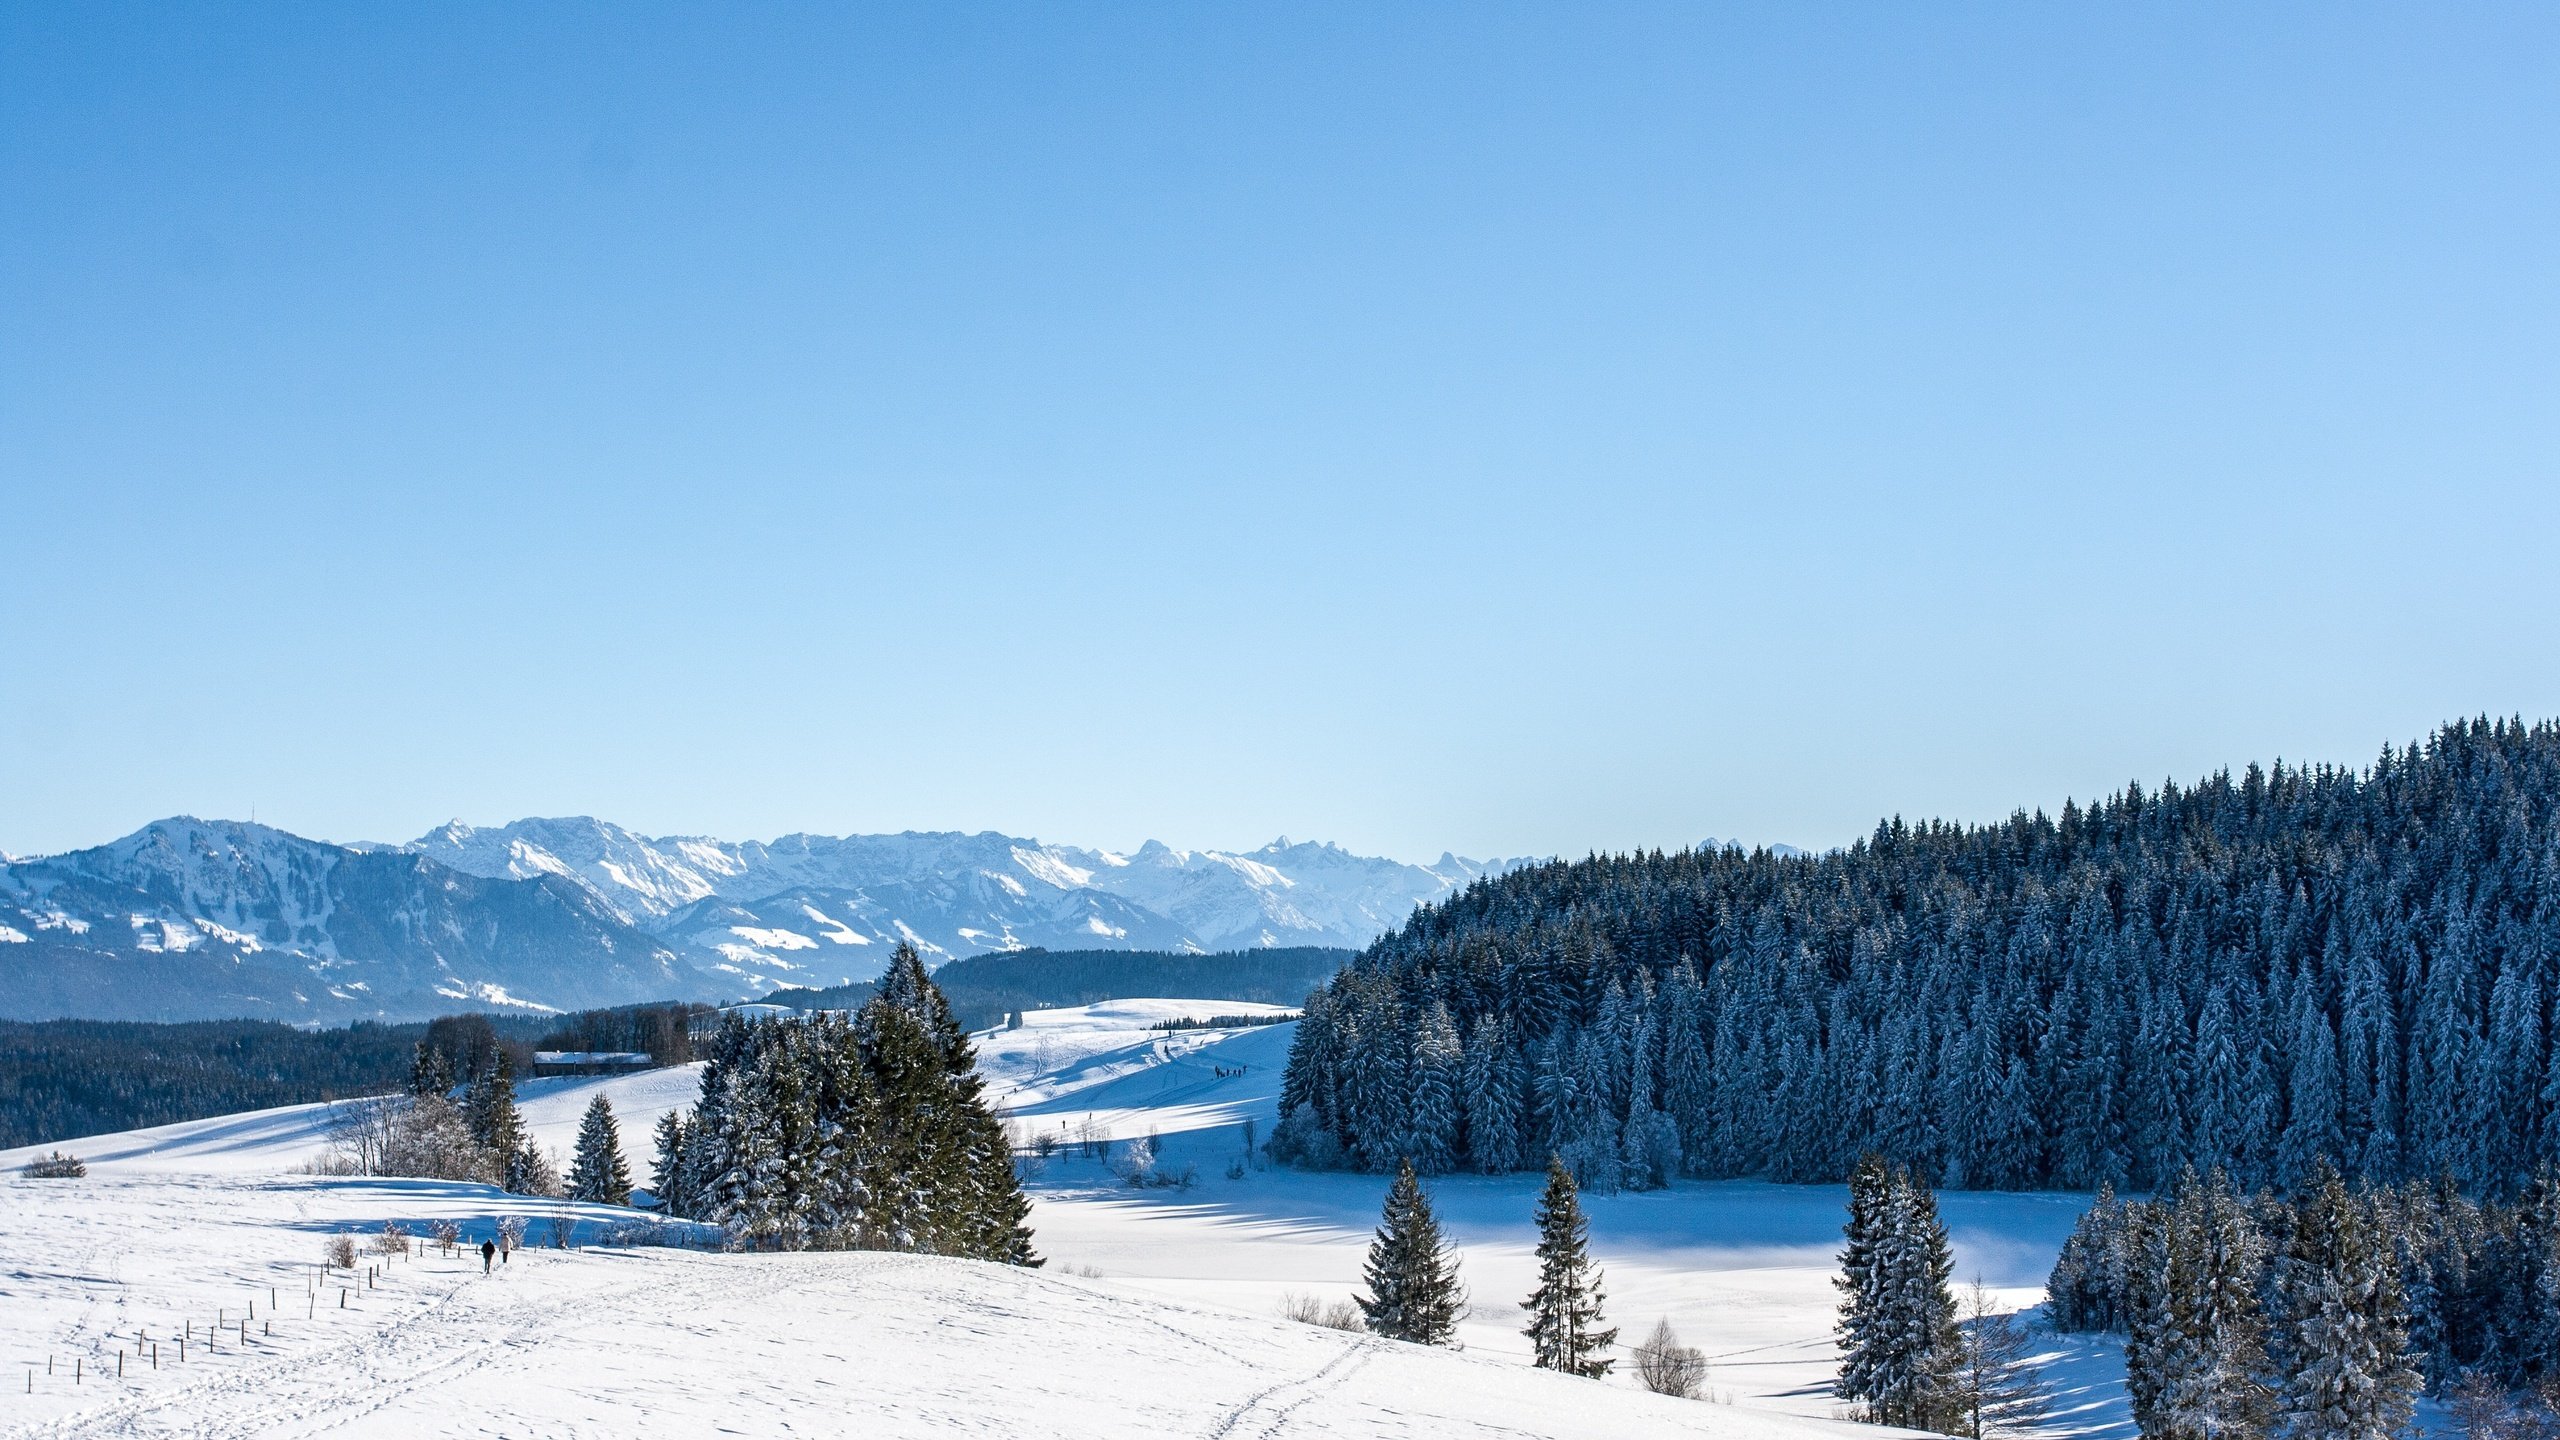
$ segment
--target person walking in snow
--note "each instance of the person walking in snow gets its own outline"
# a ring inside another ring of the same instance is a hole
[[[484,1275],[491,1273],[492,1265],[497,1247],[493,1241],[484,1240],[480,1248],[484,1264]]]

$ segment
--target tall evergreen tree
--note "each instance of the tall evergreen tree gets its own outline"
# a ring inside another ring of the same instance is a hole
[[[2336,1171],[2321,1166],[2298,1207],[2292,1241],[2278,1277],[2285,1364],[2280,1368],[2277,1398],[2283,1433],[2292,1440],[2393,1440],[2406,1433],[2423,1380],[2408,1351],[2405,1308],[2394,1261],[2374,1211],[2352,1196]]]
[[[653,1167],[652,1187],[660,1208],[668,1215],[682,1217],[692,1213],[688,1168],[685,1163],[687,1142],[683,1110],[671,1109],[661,1116],[655,1132],[655,1159]]]
[[[1426,1194],[1421,1189],[1415,1168],[1408,1162],[1400,1167],[1384,1202],[1382,1220],[1368,1253],[1364,1274],[1369,1294],[1354,1297],[1371,1331],[1387,1338],[1422,1344],[1447,1345],[1454,1342],[1456,1321],[1466,1301],[1458,1281],[1456,1258],[1447,1248]]]
[[[1930,1189],[1905,1170],[1869,1155],[1853,1175],[1839,1286],[1843,1293],[1838,1330],[1843,1358],[1834,1393],[1863,1403],[1868,1419],[1884,1424],[1943,1431],[1963,1418],[1955,1378],[1963,1360],[1951,1288],[1952,1253]]]
[[[568,1184],[568,1198],[612,1205],[629,1205],[633,1185],[621,1149],[618,1125],[607,1097],[599,1091],[583,1114]]]
[[[1532,1318],[1525,1332],[1532,1342],[1534,1362],[1538,1367],[1591,1378],[1605,1376],[1615,1362],[1598,1357],[1616,1341],[1617,1329],[1603,1327],[1604,1279],[1588,1256],[1588,1223],[1579,1205],[1576,1183],[1559,1156],[1550,1155],[1546,1186],[1534,1213],[1540,1237],[1536,1251],[1540,1264],[1538,1287],[1522,1305]]]

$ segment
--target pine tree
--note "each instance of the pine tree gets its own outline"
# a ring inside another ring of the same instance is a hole
[[[653,1168],[652,1187],[662,1213],[674,1217],[690,1217],[692,1208],[686,1153],[688,1140],[682,1109],[670,1109],[660,1119],[655,1132],[656,1154]]]
[[[1903,1169],[1869,1155],[1853,1175],[1839,1286],[1844,1295],[1838,1327],[1843,1358],[1834,1393],[1864,1403],[1868,1418],[1880,1424],[1943,1430],[1957,1421],[1953,1376],[1962,1359],[1950,1282],[1952,1254],[1930,1190]]]
[[[446,1095],[455,1083],[451,1061],[442,1049],[422,1040],[414,1048],[407,1088],[412,1096]]]
[[[1426,1194],[1421,1190],[1415,1169],[1409,1162],[1401,1165],[1384,1202],[1382,1221],[1370,1247],[1364,1273],[1370,1294],[1355,1297],[1371,1331],[1387,1338],[1423,1344],[1446,1345],[1454,1342],[1456,1320],[1464,1306],[1464,1293],[1458,1283],[1456,1258],[1447,1248]]]
[[[1538,1288],[1522,1305],[1533,1316],[1525,1331],[1532,1342],[1537,1367],[1593,1378],[1604,1377],[1615,1362],[1596,1357],[1615,1343],[1617,1330],[1602,1327],[1603,1275],[1591,1265],[1587,1249],[1588,1225],[1579,1205],[1576,1184],[1559,1156],[1550,1155],[1546,1186],[1534,1213],[1540,1236],[1536,1252],[1541,1263]]]
[[[1456,1031],[1444,1005],[1435,1004],[1419,1025],[1413,1058],[1410,1118],[1404,1159],[1422,1173],[1445,1173],[1454,1164],[1460,1137],[1460,1088],[1462,1055]]]
[[[633,1185],[621,1149],[618,1125],[607,1097],[598,1091],[583,1115],[567,1186],[569,1198],[612,1205],[629,1205]]]
[[[2287,1362],[2280,1370],[2278,1403],[2285,1434],[2293,1440],[2393,1440],[2408,1430],[2422,1379],[2408,1352],[2405,1312],[2394,1261],[2372,1209],[2349,1194],[2340,1176],[2323,1164],[2313,1177],[2313,1189],[2305,1196],[2278,1285]]]
[[[484,1154],[489,1178],[513,1193],[547,1193],[542,1187],[548,1175],[548,1164],[532,1147],[516,1106],[511,1063],[504,1049],[496,1049],[487,1068],[477,1076],[465,1101],[465,1119]]]
[[[2265,1323],[2258,1296],[2264,1241],[2221,1171],[2200,1182],[2191,1171],[2182,1176],[2162,1226],[2159,1286],[2153,1301],[2137,1310],[2135,1329],[2127,1345],[2128,1388],[2143,1435],[2161,1440],[2257,1440],[2267,1434],[2274,1418],[2274,1399],[2266,1380]]]
[[[1891,1176],[1885,1161],[1871,1152],[1861,1158],[1848,1180],[1848,1211],[1835,1286],[1843,1294],[1836,1329],[1842,1361],[1833,1392],[1842,1399],[1871,1403],[1881,1391],[1895,1347],[1887,1296],[1887,1255],[1891,1242]]]

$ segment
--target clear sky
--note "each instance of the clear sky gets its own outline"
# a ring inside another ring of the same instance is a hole
[[[2457,715],[2560,712],[2560,6],[2155,5],[510,5],[7,6],[0,35],[0,848],[33,853],[102,841],[165,813],[248,816],[330,839],[403,839],[445,819],[593,812],[660,834],[988,827],[1089,844],[1255,845],[1280,832],[1417,858],[1749,840],[1843,843],[1887,813],[1977,818],[2256,758],[2358,761]]]

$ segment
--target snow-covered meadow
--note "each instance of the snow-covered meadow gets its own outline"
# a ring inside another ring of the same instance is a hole
[[[1460,1354],[1421,1350],[1279,1320],[1285,1295],[1341,1300],[1356,1289],[1384,1178],[1288,1172],[1251,1163],[1244,1131],[1268,1135],[1289,1027],[1153,1032],[1167,1018],[1276,1011],[1236,1002],[1152,999],[1030,1014],[1022,1027],[979,1036],[982,1073],[1025,1135],[1060,1141],[1029,1178],[1044,1272],[887,1255],[730,1256],[661,1248],[529,1249],[484,1281],[476,1256],[392,1262],[375,1290],[319,1276],[321,1245],[333,1232],[454,1219],[476,1238],[517,1214],[541,1243],[562,1206],[470,1185],[301,1174],[326,1141],[324,1108],[297,1107],[74,1142],[92,1170],[81,1182],[18,1179],[26,1151],[0,1155],[0,1359],[17,1365],[0,1394],[0,1434],[660,1434],[1357,1435],[1846,1435],[1827,1391],[1840,1189],[1733,1183],[1586,1199],[1613,1318],[1633,1340],[1662,1316],[1711,1357],[1713,1404],[1654,1398],[1621,1374],[1597,1385],[1530,1370],[1517,1301],[1530,1290],[1534,1176],[1440,1177],[1430,1185],[1473,1292]],[[2030,1305],[2083,1196],[1951,1194],[1941,1197],[1965,1281],[1978,1276],[2015,1304]],[[693,1098],[692,1070],[600,1079],[531,1081],[522,1110],[539,1140],[564,1152],[592,1093],[612,1096],[635,1174],[645,1174],[656,1116]],[[2065,1401],[2057,1432],[2128,1435],[2112,1354],[2072,1339],[2052,1346]],[[1108,1134],[1114,1153],[1154,1134],[1157,1178],[1191,1182],[1132,1186],[1122,1163],[1082,1155],[1083,1137]],[[164,1336],[219,1318],[235,1337],[176,1366]],[[569,1206],[590,1243],[631,1212]],[[132,1348],[143,1333],[163,1343],[156,1373]],[[245,1350],[235,1326],[258,1303]]]

